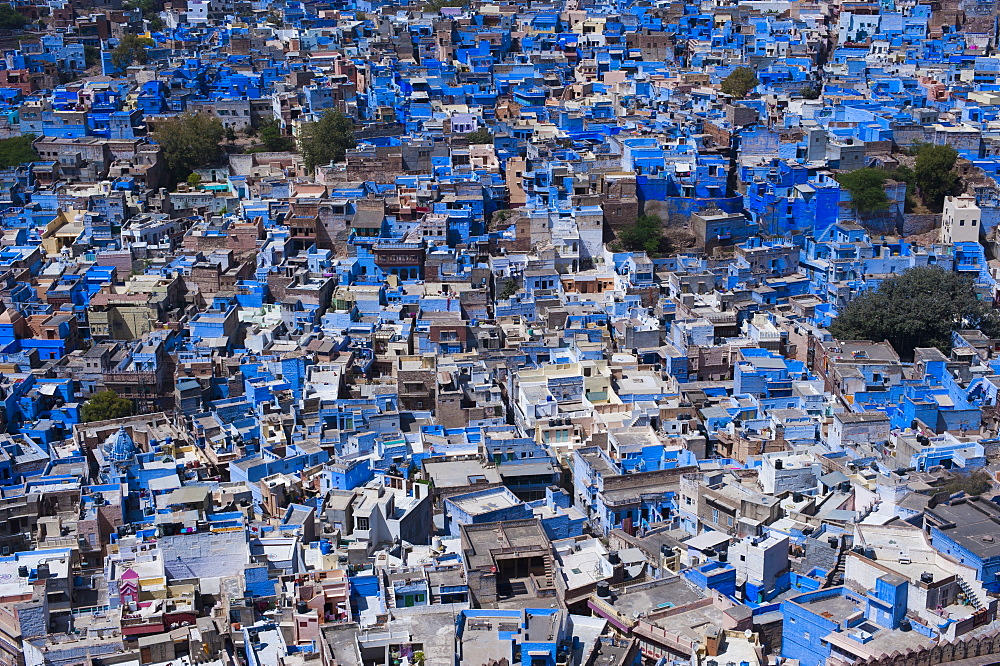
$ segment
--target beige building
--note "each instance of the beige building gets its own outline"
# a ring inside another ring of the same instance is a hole
[[[944,243],[971,242],[978,242],[980,230],[981,209],[976,205],[974,196],[946,196],[944,204],[940,239]]]

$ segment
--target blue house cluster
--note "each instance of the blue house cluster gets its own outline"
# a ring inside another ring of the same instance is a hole
[[[985,664],[1000,661],[1000,486],[1000,334],[993,324],[1000,286],[1000,57],[995,3],[563,1],[529,3],[437,0],[97,2],[18,0],[0,6],[0,665],[11,666],[238,664],[253,666],[803,666]],[[959,282],[974,305],[928,347],[834,335],[849,305],[916,269]]]

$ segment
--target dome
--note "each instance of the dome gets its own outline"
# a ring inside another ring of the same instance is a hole
[[[138,451],[134,442],[127,432],[123,425],[118,430],[107,439],[102,447],[105,455],[105,459],[112,462],[121,462],[131,459]]]

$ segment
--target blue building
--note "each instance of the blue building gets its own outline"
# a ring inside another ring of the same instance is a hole
[[[1000,592],[1000,540],[987,537],[995,533],[994,527],[1000,519],[1000,507],[992,502],[975,497],[958,499],[941,503],[924,511],[924,525],[930,532],[932,546],[939,552],[976,569],[978,580],[988,592]]]

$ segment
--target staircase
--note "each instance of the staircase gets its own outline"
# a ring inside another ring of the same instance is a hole
[[[973,607],[977,610],[985,608],[976,592],[967,580],[960,576],[956,576],[959,587],[965,595],[967,600],[971,603]]]
[[[823,588],[824,589],[838,585],[843,582],[846,565],[846,560],[848,549],[843,543],[837,555],[836,564],[827,575]]]

